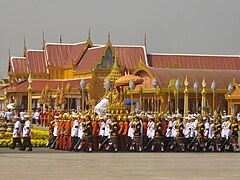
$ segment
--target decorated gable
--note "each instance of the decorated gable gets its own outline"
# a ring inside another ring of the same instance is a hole
[[[114,58],[112,52],[110,48],[107,48],[105,54],[101,59],[101,60],[96,66],[96,70],[109,70],[113,67],[114,63]]]

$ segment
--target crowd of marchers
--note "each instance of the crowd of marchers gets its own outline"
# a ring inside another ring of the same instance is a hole
[[[238,137],[239,126],[236,117],[224,116],[218,116],[214,117],[197,115],[190,115],[187,117],[183,117],[180,115],[172,115],[172,116],[143,113],[132,116],[121,115],[117,116],[109,114],[101,116],[90,114],[75,116],[73,114],[65,113],[54,117],[49,126],[49,141],[46,147],[57,150],[82,151],[88,152],[95,151],[111,151],[115,152],[120,151],[129,151],[140,152],[144,151],[163,152],[183,152],[188,151],[201,152],[227,152],[225,151],[239,152]]]

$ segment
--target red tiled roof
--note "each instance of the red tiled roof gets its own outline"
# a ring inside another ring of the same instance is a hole
[[[78,71],[91,70],[94,65],[96,64],[98,59],[103,52],[105,48],[106,47],[96,47],[92,48],[89,48],[86,52],[82,59],[78,65],[78,68],[77,66],[76,71]]]
[[[43,50],[28,50],[27,53],[27,55],[29,63],[29,68],[32,74],[33,73],[47,73],[46,63],[45,59],[44,52]]]
[[[69,55],[74,44],[70,44],[56,43],[47,43],[46,46],[47,58],[49,66],[54,67],[62,67],[64,64]]]
[[[25,57],[12,57],[11,60],[11,62],[13,73],[19,73],[23,74],[28,73],[28,65],[27,61]]]
[[[80,43],[79,43],[75,45],[71,48],[71,52],[68,57],[64,63],[65,66],[71,66],[73,62],[73,61],[77,60],[77,59],[81,52],[82,53],[84,50],[84,48],[86,44],[86,42],[82,42]]]
[[[117,51],[117,56],[119,60],[121,65],[125,66],[127,69],[131,70],[135,69],[139,61],[140,57],[140,55],[145,63],[145,51],[144,47],[140,46],[128,46],[118,45],[114,46],[113,44],[113,48]],[[99,47],[89,48],[86,52],[81,61],[76,69],[76,71],[91,70],[92,67],[96,64],[98,59],[100,58],[100,55],[102,55],[103,51],[105,48],[105,46],[103,46]]]
[[[209,70],[203,69],[205,70],[197,69],[183,69],[163,68],[149,68],[158,81],[161,87],[167,88],[171,79],[177,79],[179,78],[183,83],[187,75],[189,82],[189,89],[193,89],[193,85],[196,80],[199,84],[201,90],[201,84],[205,76],[206,80],[206,84],[207,84],[206,88],[209,89],[211,88],[211,84],[213,80],[215,80],[217,85],[217,89],[227,89],[229,83],[233,81],[233,78],[240,79],[240,74],[238,70]],[[184,86],[183,84],[182,89]]]
[[[118,46],[112,46],[116,49],[117,53],[117,56],[119,59],[121,65],[125,66],[128,70],[132,70],[135,69],[139,61],[140,57],[141,56],[144,63],[145,63],[145,47],[143,46],[126,46],[120,45]]]
[[[201,55],[177,55],[157,54],[148,54],[148,63],[150,67],[161,68],[169,68],[176,65],[180,68],[187,69],[213,69],[232,70],[240,70],[240,58],[237,56],[221,56]]]

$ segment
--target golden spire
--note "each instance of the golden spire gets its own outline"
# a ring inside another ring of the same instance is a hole
[[[105,78],[107,79],[111,80],[109,81],[113,83],[122,76],[121,72],[120,71],[120,67],[119,69],[117,57],[116,50],[115,51],[115,55],[114,64],[112,68],[112,70],[108,76]]]

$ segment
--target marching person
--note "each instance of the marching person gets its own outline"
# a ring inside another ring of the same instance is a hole
[[[15,125],[14,123],[13,133],[12,138],[13,136],[13,143],[11,147],[9,148],[11,149],[15,149],[17,142],[20,147],[19,149],[23,148],[22,147],[21,137],[22,135],[21,124],[18,117],[14,117],[14,121]]]
[[[99,117],[97,116],[96,118],[93,114],[92,116],[92,136],[93,146],[93,150],[96,151],[98,150],[98,139],[99,129],[99,125],[98,121]]]
[[[136,147],[137,152],[138,151],[141,152],[142,150],[142,124],[139,118],[140,117],[135,117],[134,120],[133,124],[132,122],[133,133],[133,137],[131,145],[130,150],[134,151]]]
[[[233,149],[234,152],[239,152],[238,137],[239,137],[238,133],[239,129],[239,126],[238,126],[236,118],[235,117],[232,121],[231,128],[231,142]]]
[[[84,128],[83,129],[83,141],[85,144],[85,148],[86,152],[92,152],[92,127],[91,118],[88,114],[85,118],[86,120],[85,124],[83,124]]]
[[[184,152],[185,150],[185,142],[184,129],[183,118],[181,117],[178,122],[177,127],[176,140],[178,148],[178,151]]]
[[[98,150],[102,150],[101,149],[103,145],[105,150],[106,150],[108,142],[107,142],[110,137],[110,128],[109,123],[108,123],[106,118],[100,118],[100,120],[102,120],[100,127],[99,136],[99,145]]]
[[[158,145],[159,145],[162,152],[164,151],[164,146],[163,137],[162,130],[163,132],[161,118],[159,117],[160,118],[156,119],[155,127],[154,130],[155,128],[154,134],[155,132],[153,142],[152,144],[151,151],[157,151],[158,147]]]
[[[23,129],[23,144],[21,149],[19,150],[24,151],[25,151],[25,150],[28,145],[28,150],[26,151],[32,151],[31,136],[31,123],[28,116],[25,116],[25,121]]]
[[[148,116],[149,121],[148,119],[147,129],[147,133],[146,134],[148,138],[148,141],[145,147],[143,148],[149,150],[150,150],[150,148],[152,144],[153,139],[155,134],[155,129],[154,131],[155,126],[154,117],[152,116]]]
[[[40,122],[40,113],[38,109],[37,109],[33,116],[33,117],[35,120],[35,122],[37,125],[38,126]]]
[[[110,128],[110,139],[107,147],[106,149],[108,152],[113,145],[113,147],[115,152],[119,151],[118,150],[118,135],[119,127],[117,122],[117,118],[115,117],[113,117],[112,122],[109,124]]]
[[[71,144],[70,151],[73,151],[75,146],[76,146],[78,139],[78,129],[79,131],[78,119],[76,118],[75,117],[71,128]]]
[[[58,135],[58,118],[60,117],[56,116],[54,118],[53,129],[52,138],[53,136],[52,143],[51,143],[47,146],[52,149],[55,149],[57,140],[59,139],[57,139]]]

